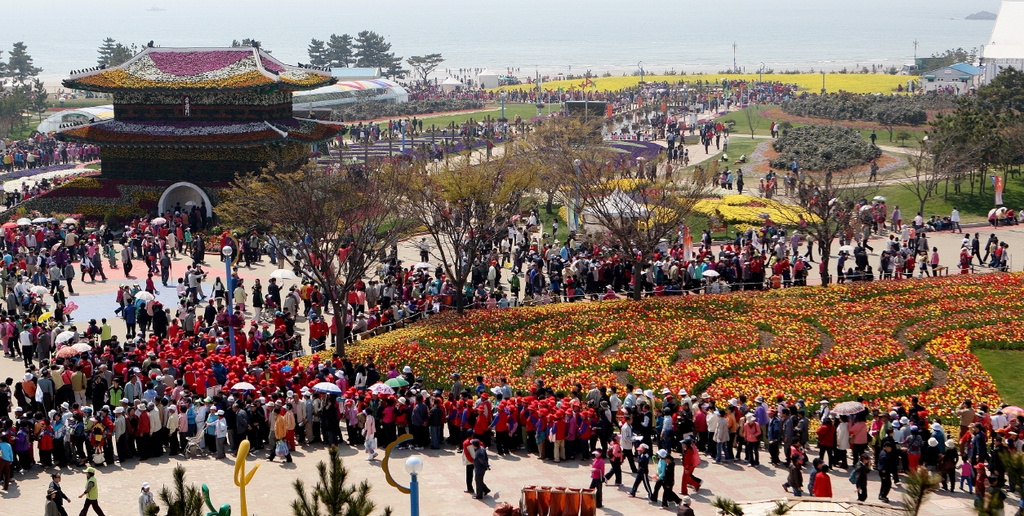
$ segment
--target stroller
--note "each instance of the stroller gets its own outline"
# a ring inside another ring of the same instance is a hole
[[[195,435],[186,438],[186,444],[183,450],[183,454],[186,459],[191,455],[206,455],[202,448],[202,445],[205,434],[206,424],[204,423],[199,424]]]

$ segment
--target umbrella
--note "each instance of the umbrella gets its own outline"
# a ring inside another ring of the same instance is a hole
[[[40,317],[36,320],[39,322],[43,322],[50,319],[53,315],[53,313],[51,312],[46,312],[39,316]]]
[[[830,412],[840,415],[846,415],[848,416],[860,413],[866,409],[861,403],[854,401],[848,401],[837,404]]]
[[[54,219],[46,217],[39,217],[30,221],[33,223],[39,224],[48,223],[54,220]]]
[[[383,383],[378,383],[371,386],[369,390],[372,394],[383,395],[394,395],[395,391],[389,386]]]
[[[71,346],[71,347],[76,350],[80,352],[85,352],[90,351],[92,350],[92,346],[90,344],[84,343],[77,343]]]
[[[135,299],[140,299],[146,301],[153,301],[156,297],[151,293],[146,291],[142,291],[135,294]]]
[[[65,331],[57,335],[56,342],[58,344],[66,343],[76,336],[76,332],[70,331]]]
[[[79,222],[75,219],[70,217],[63,220],[63,224],[76,224]]]
[[[12,229],[18,227],[18,224],[15,222],[6,222],[8,223],[4,223],[1,227],[4,229]]]
[[[328,382],[318,382],[312,389],[319,392],[327,393],[331,393],[340,394],[341,392],[340,388],[336,384]]]
[[[1024,416],[1024,409],[1018,406],[1009,406],[1001,409],[1004,415],[1015,418],[1020,416]]]
[[[422,262],[414,265],[414,269],[430,269],[434,267],[429,263],[427,262]]]
[[[71,346],[67,346],[62,348],[56,352],[56,358],[68,358],[82,354]]]
[[[285,280],[290,279],[295,279],[296,277],[293,271],[286,269],[277,269],[271,273],[270,277],[272,278]]]
[[[189,207],[193,206],[197,206],[196,205],[195,201],[190,201],[192,200],[185,202],[185,206]]]
[[[854,247],[850,245],[844,245],[846,246],[842,246],[839,248],[839,252],[843,252],[852,253],[854,252]]]
[[[860,212],[864,212],[872,209],[874,208],[870,205],[865,205],[860,208]]]
[[[394,378],[388,379],[384,384],[393,388],[396,388],[408,386],[410,384],[405,379],[400,376]]]
[[[152,219],[151,224],[155,225],[159,225],[166,224],[166,219],[162,217],[159,217]]]
[[[32,224],[31,220],[27,218],[21,218],[17,220],[17,225],[20,226],[26,226]]]
[[[239,382],[234,384],[231,388],[231,390],[238,391],[253,391],[257,389],[250,383],[246,382]]]
[[[879,196],[872,197],[874,201],[885,202],[887,202],[887,198],[879,195]]]
[[[39,285],[38,285],[31,288],[30,291],[38,296],[42,296],[48,293],[48,289],[46,287]]]
[[[63,244],[64,243],[57,243],[52,246],[51,249],[52,252],[56,252]]]
[[[701,274],[705,277],[718,277],[721,275],[715,270],[706,270]]]

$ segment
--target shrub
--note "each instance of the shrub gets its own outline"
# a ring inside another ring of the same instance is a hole
[[[797,160],[801,168],[814,171],[836,171],[867,163],[881,156],[881,150],[864,139],[860,133],[848,128],[840,126],[809,125],[790,130],[772,142],[773,149],[781,154],[770,162],[771,168],[785,170],[793,160]]]
[[[954,97],[950,95],[931,94],[910,96],[902,95],[887,95],[857,94],[845,92],[824,95],[808,94],[782,102],[781,109],[786,113],[799,116],[849,121],[854,120],[873,121],[888,126],[896,125],[903,126],[920,125],[927,122],[927,111],[939,111],[955,109],[956,105]]]

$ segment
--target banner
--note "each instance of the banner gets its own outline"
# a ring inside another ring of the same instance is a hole
[[[1004,181],[1002,176],[990,176],[994,187],[995,197],[995,205],[998,206],[1003,204]]]
[[[613,107],[611,103],[607,103],[606,106],[606,118],[612,118],[614,114]]]
[[[692,260],[693,256],[693,245],[692,236],[690,230],[688,226],[683,226],[683,260],[688,261]]]

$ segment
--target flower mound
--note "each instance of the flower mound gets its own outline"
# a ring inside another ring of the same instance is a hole
[[[467,377],[482,374],[491,382],[504,375],[517,388],[527,388],[540,378],[555,389],[569,389],[575,383],[623,384],[628,380],[643,388],[706,392],[721,398],[742,394],[839,401],[864,396],[866,400],[884,402],[918,394],[931,412],[944,417],[965,398],[992,403],[1001,401],[994,383],[971,352],[972,346],[1024,350],[1024,302],[1016,295],[1024,285],[1024,275],[995,274],[914,281],[892,281],[742,294],[652,298],[639,303],[624,300],[607,302],[559,304],[532,308],[474,311],[462,316],[448,311],[419,324],[359,342],[348,350],[351,357],[373,356],[377,361],[409,364],[437,388],[455,371]],[[981,310],[999,304],[1000,311]]]

